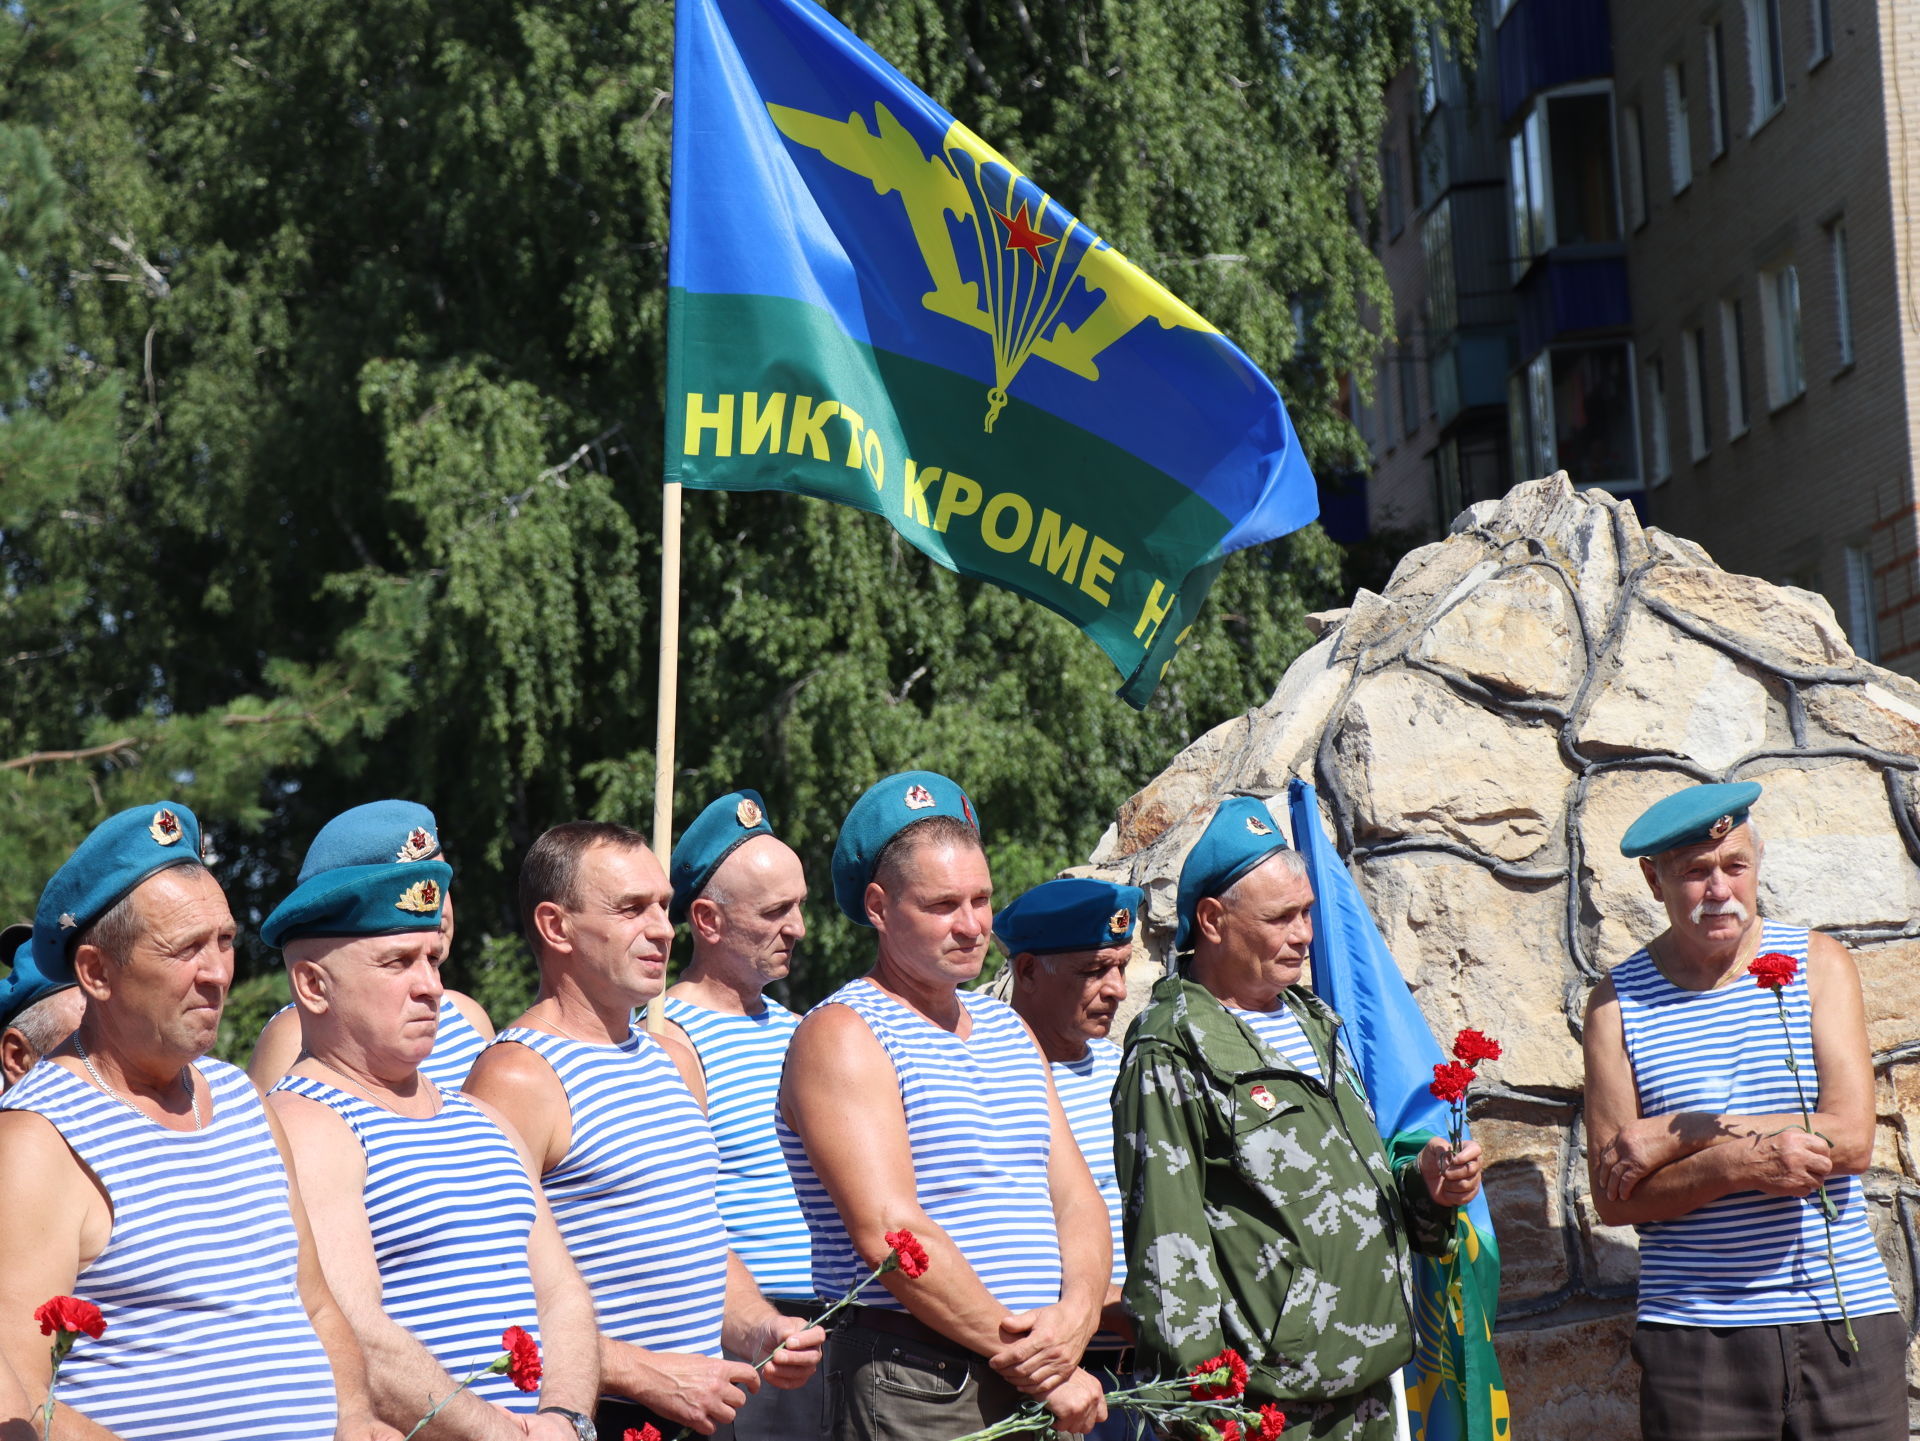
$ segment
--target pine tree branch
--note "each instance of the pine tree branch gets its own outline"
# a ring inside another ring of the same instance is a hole
[[[29,769],[36,765],[83,760],[135,750],[138,741],[133,737],[123,737],[114,741],[97,746],[66,750],[40,751],[0,762],[0,770]]]

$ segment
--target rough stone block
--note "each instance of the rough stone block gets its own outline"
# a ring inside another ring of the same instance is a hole
[[[1478,586],[1431,621],[1409,653],[1415,658],[1454,670],[1505,695],[1558,699],[1573,689],[1585,660],[1565,588],[1540,566],[1529,566]]]
[[[1636,610],[1629,620],[1573,738],[1583,754],[1595,756],[1671,754],[1689,757],[1712,770],[1721,770],[1763,745],[1768,735],[1769,693],[1751,667],[1738,664],[1720,650],[1685,636],[1644,610]]]
[[[1476,1106],[1472,1122],[1472,1134],[1485,1151],[1485,1188],[1500,1252],[1503,1302],[1547,1296],[1569,1284],[1560,1177],[1566,1116],[1550,1108],[1530,1108],[1499,1099]]]
[[[1504,861],[1523,861],[1556,844],[1570,775],[1560,756],[1554,731],[1543,725],[1517,724],[1460,697],[1441,681],[1408,671],[1390,671],[1363,679],[1335,724],[1334,763],[1341,790],[1353,806],[1357,836],[1376,840],[1407,835],[1434,835],[1469,844]]]
[[[1784,761],[1771,769],[1752,768],[1742,778],[1761,782],[1766,789],[1754,812],[1766,847],[1760,873],[1760,901],[1766,915],[1821,927],[1902,926],[1920,912],[1920,875],[1891,821],[1890,806],[1881,770],[1865,762],[1812,762],[1800,767]]]
[[[1629,1313],[1559,1325],[1497,1331],[1494,1339],[1508,1393],[1513,1438],[1554,1438],[1558,1441],[1636,1441],[1640,1434],[1638,1410],[1639,1370],[1628,1355],[1634,1320]]]
[[[1843,630],[1825,599],[1799,588],[1773,585],[1761,579],[1707,567],[1659,565],[1645,573],[1640,592],[1700,628],[1725,638],[1762,663],[1788,669],[1821,669],[1852,664],[1856,659]]]

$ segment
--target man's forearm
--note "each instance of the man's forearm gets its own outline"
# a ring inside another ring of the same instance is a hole
[[[352,1420],[375,1415],[375,1407],[369,1384],[365,1354],[345,1316],[329,1295],[309,1316],[327,1357],[334,1380],[337,1410],[343,1419]]]
[[[723,1346],[734,1355],[746,1357],[753,1363],[760,1362],[766,1353],[761,1346],[772,1347],[767,1331],[774,1318],[781,1314],[766,1299],[749,1271],[734,1252],[729,1249],[722,1327]]]
[[[523,1433],[508,1412],[465,1390],[453,1395],[460,1383],[447,1372],[416,1337],[383,1314],[382,1322],[355,1329],[367,1361],[374,1412],[381,1420],[406,1432],[442,1399],[453,1396],[422,1434],[429,1441],[510,1441]]]
[[[1743,1115],[1715,1115],[1704,1113],[1680,1113],[1655,1119],[1666,1124],[1675,1145],[1687,1156],[1715,1146],[1760,1140],[1789,1127],[1805,1127],[1826,1138],[1834,1150],[1835,1171],[1851,1175],[1865,1170],[1871,1161],[1873,1139],[1871,1123],[1864,1127],[1846,1117],[1817,1110],[1805,1116],[1801,1112]]]
[[[120,1441],[116,1434],[99,1425],[80,1413],[56,1401],[51,1430],[52,1441]],[[44,1417],[44,1409],[35,1409],[30,1419],[35,1423],[32,1435],[37,1439],[41,1434],[39,1423]]]
[[[1004,1344],[999,1324],[1012,1313],[993,1296],[947,1233],[921,1211],[911,1217],[901,1217],[890,1227],[909,1229],[927,1252],[929,1264],[925,1278],[910,1278],[897,1269],[881,1278],[881,1283],[900,1300],[910,1314],[954,1342],[981,1355],[993,1355]],[[878,1246],[854,1238],[865,1264],[876,1266],[887,1253],[883,1238]]]
[[[539,1403],[591,1414],[600,1393],[600,1349],[597,1343],[599,1333],[590,1293],[583,1282],[566,1287],[558,1296],[543,1301],[540,1307],[541,1346],[543,1369]]]
[[[1112,1276],[1111,1227],[1105,1204],[1095,1190],[1091,1207],[1076,1197],[1056,1207],[1056,1231],[1061,1240],[1062,1277],[1061,1302],[1085,1313],[1089,1328],[1097,1326],[1099,1315],[1107,1300]]]
[[[1656,1170],[1640,1181],[1630,1199],[1609,1201],[1597,1191],[1592,1198],[1603,1222],[1610,1225],[1641,1224],[1674,1219],[1749,1186],[1744,1159],[1736,1149],[1712,1144]]]

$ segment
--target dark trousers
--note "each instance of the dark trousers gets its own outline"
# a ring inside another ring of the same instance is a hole
[[[1642,1368],[1641,1407],[1643,1441],[1903,1441],[1908,1435],[1906,1384],[1907,1328],[1900,1313],[1880,1313],[1852,1321],[1861,1349],[1855,1353],[1840,1322],[1717,1328],[1644,1323],[1636,1327],[1631,1352]]]
[[[950,1441],[1008,1417],[1024,1398],[991,1368],[985,1359],[926,1330],[918,1336],[863,1323],[858,1317],[831,1332],[826,1353],[828,1432],[833,1441]]]

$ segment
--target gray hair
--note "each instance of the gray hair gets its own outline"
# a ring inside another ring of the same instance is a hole
[[[69,956],[82,945],[91,945],[99,949],[117,965],[126,965],[142,930],[133,895],[145,881],[163,872],[190,867],[196,870],[206,870],[204,864],[196,858],[189,856],[150,874],[106,911],[75,934],[68,948]]]
[[[1263,860],[1237,879],[1217,896],[1224,903],[1229,903],[1246,879],[1260,869],[1269,861],[1277,857],[1283,869],[1296,879],[1304,880],[1308,878],[1307,864],[1302,853],[1294,848],[1282,848]]]
[[[36,1001],[6,1024],[6,1029],[17,1031],[38,1056],[44,1056],[63,1042],[71,1032],[72,1028],[59,1019],[55,1002],[68,987],[64,987]]]

